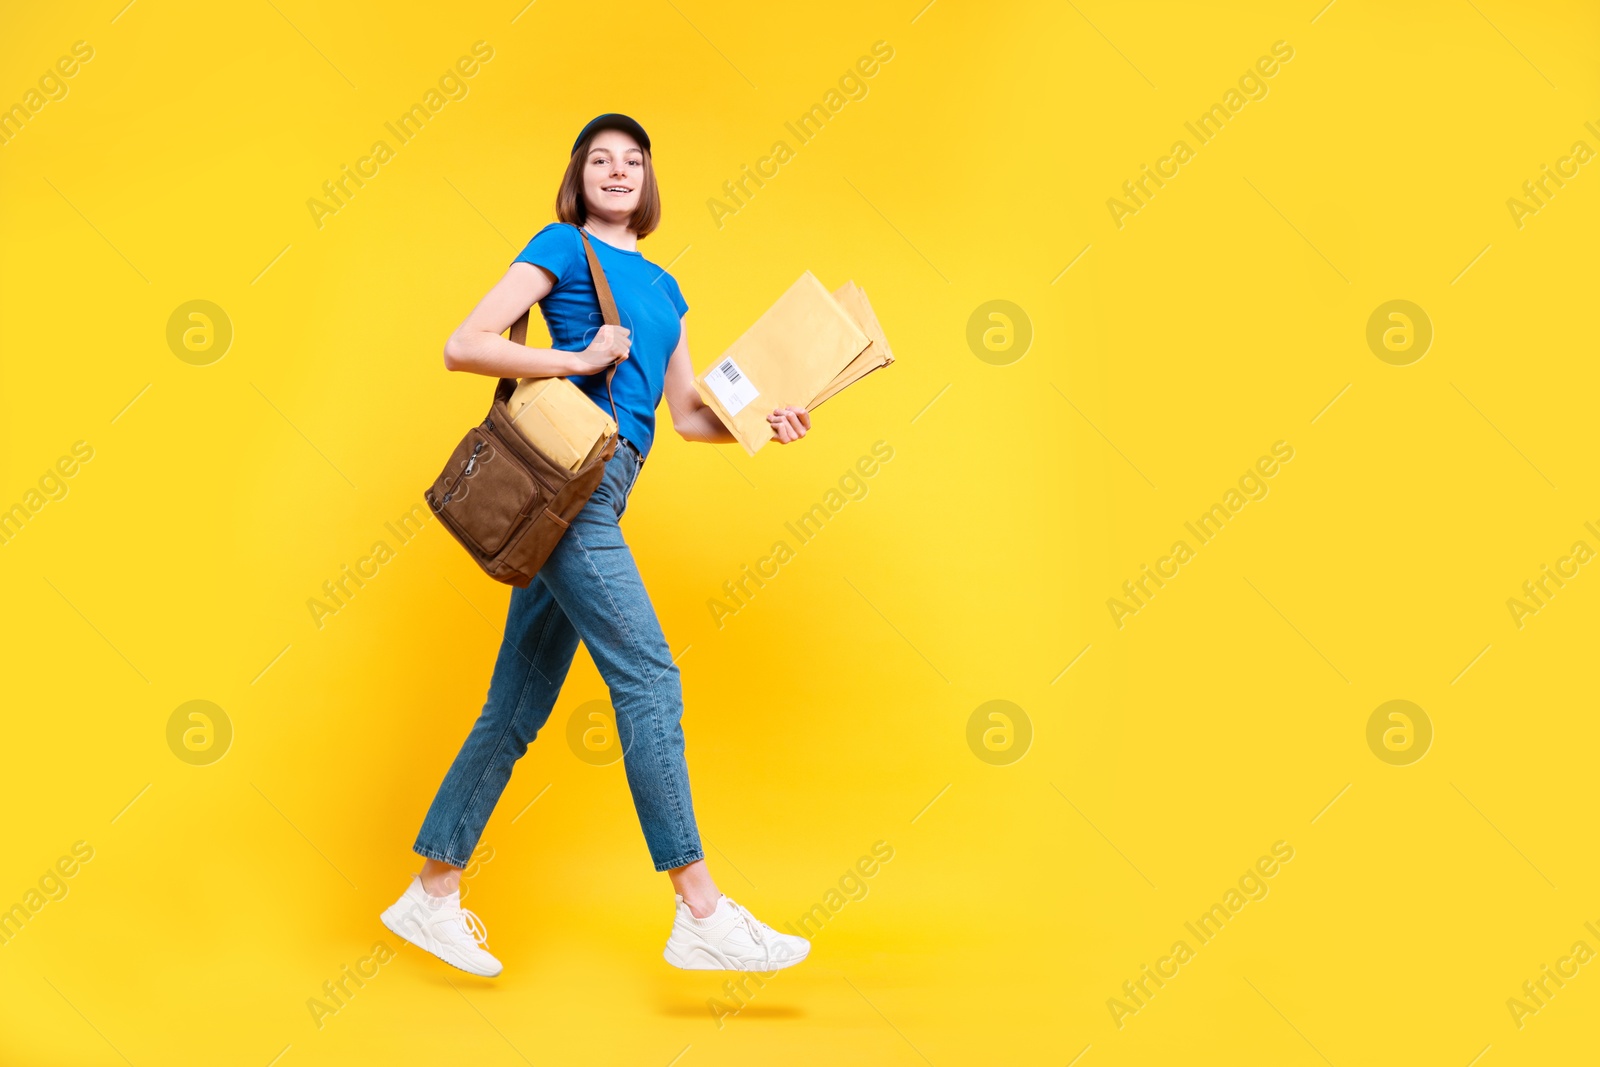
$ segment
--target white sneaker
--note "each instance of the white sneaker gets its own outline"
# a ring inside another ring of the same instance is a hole
[[[486,950],[487,932],[483,924],[473,912],[460,906],[459,891],[443,898],[429,897],[418,875],[413,875],[411,884],[397,901],[382,913],[383,924],[399,937],[463,971],[483,977],[495,977],[502,972],[502,964]]]
[[[725,895],[720,897],[716,910],[705,919],[695,918],[683,897],[675,894],[676,910],[673,928],[664,952],[666,962],[683,969],[753,971],[767,973],[794,965],[806,958],[810,945],[806,938],[777,932]]]

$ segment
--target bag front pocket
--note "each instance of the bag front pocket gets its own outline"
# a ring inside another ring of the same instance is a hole
[[[431,508],[472,548],[487,558],[496,554],[527,517],[547,504],[548,492],[497,439],[481,426],[473,428],[462,440],[427,496]]]

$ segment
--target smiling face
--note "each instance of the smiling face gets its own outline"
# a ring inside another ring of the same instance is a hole
[[[588,146],[583,172],[584,199],[589,213],[610,222],[625,223],[632,218],[640,203],[641,192],[645,184],[647,168],[644,151],[631,136],[619,130],[602,130],[595,135]]]
[[[625,226],[641,239],[655,231],[661,216],[661,202],[651,157],[629,134],[613,130],[600,130],[571,155],[557,192],[556,215],[561,222],[580,227],[591,217]]]

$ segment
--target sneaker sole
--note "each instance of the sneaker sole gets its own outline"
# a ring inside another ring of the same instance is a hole
[[[476,976],[489,978],[496,977],[503,972],[503,966],[498,970],[490,973],[469,969],[445,957],[421,941],[415,940],[402,930],[391,919],[387,909],[380,917],[383,925],[398,937],[407,943],[411,944],[450,966],[462,972]]]
[[[804,953],[787,960],[773,963],[770,967],[741,965],[703,945],[694,945],[687,951],[681,950],[670,939],[663,953],[664,960],[676,968],[687,970],[717,970],[769,974],[795,965],[805,960],[809,954],[809,945]]]

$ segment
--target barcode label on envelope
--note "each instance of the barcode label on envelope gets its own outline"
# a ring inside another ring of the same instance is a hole
[[[735,416],[757,398],[759,392],[749,379],[731,358],[725,358],[707,372],[705,383],[728,412],[730,417]]]

